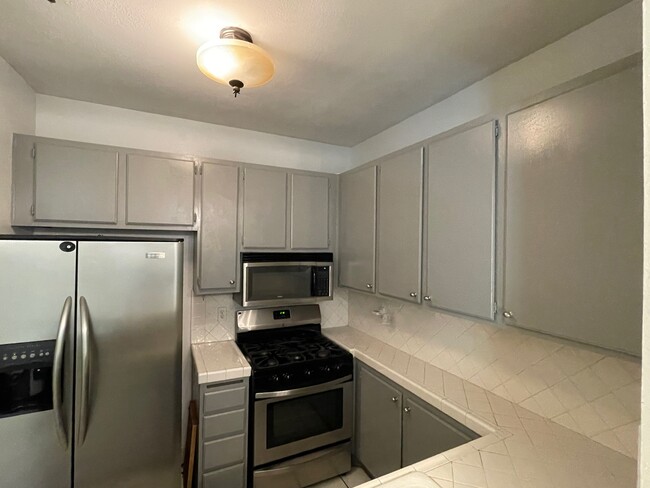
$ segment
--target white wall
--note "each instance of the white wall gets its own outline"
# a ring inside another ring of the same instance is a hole
[[[353,165],[357,166],[451,129],[485,115],[498,112],[544,91],[639,52],[642,46],[641,21],[641,0],[636,0],[463,90],[449,98],[418,113],[354,147],[352,158]]]
[[[644,262],[643,318],[642,386],[641,401],[642,405],[641,414],[641,435],[639,457],[639,481],[638,486],[645,488],[650,488],[650,122],[650,59],[647,54],[650,48],[650,0],[643,0],[643,20],[644,72],[643,80],[644,110]]]
[[[38,94],[36,98],[36,135],[86,142],[192,155],[244,162],[334,173],[345,171],[350,165],[350,149],[342,147],[287,137],[148,113]]]
[[[35,93],[22,78],[4,59],[0,57],[0,234],[13,233],[10,223],[11,219],[11,174],[12,136],[14,132],[33,134],[35,127]]]

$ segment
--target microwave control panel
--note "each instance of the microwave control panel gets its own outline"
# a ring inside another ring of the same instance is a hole
[[[329,292],[330,286],[329,282],[330,268],[329,266],[316,266],[313,270],[313,288],[312,292],[313,296],[320,297],[325,296],[329,296]]]

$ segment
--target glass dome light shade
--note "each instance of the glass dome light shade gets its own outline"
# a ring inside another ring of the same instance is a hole
[[[261,48],[250,42],[236,39],[223,38],[207,42],[200,47],[197,52],[197,64],[202,73],[211,79],[222,84],[229,85],[230,80],[240,80],[245,87],[257,87],[265,84],[273,77],[275,70],[271,57]]]

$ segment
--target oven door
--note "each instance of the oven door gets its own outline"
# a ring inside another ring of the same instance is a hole
[[[329,383],[292,390],[276,392],[256,393],[254,420],[254,466],[259,466],[349,439],[352,435],[353,384],[351,375]]]

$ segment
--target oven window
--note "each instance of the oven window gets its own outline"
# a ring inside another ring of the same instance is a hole
[[[312,294],[312,266],[265,266],[263,267],[251,267],[247,269],[247,295],[249,301],[286,299],[309,298]]]
[[[267,406],[267,448],[272,448],[343,428],[343,388],[338,388],[326,392],[273,403]]]

